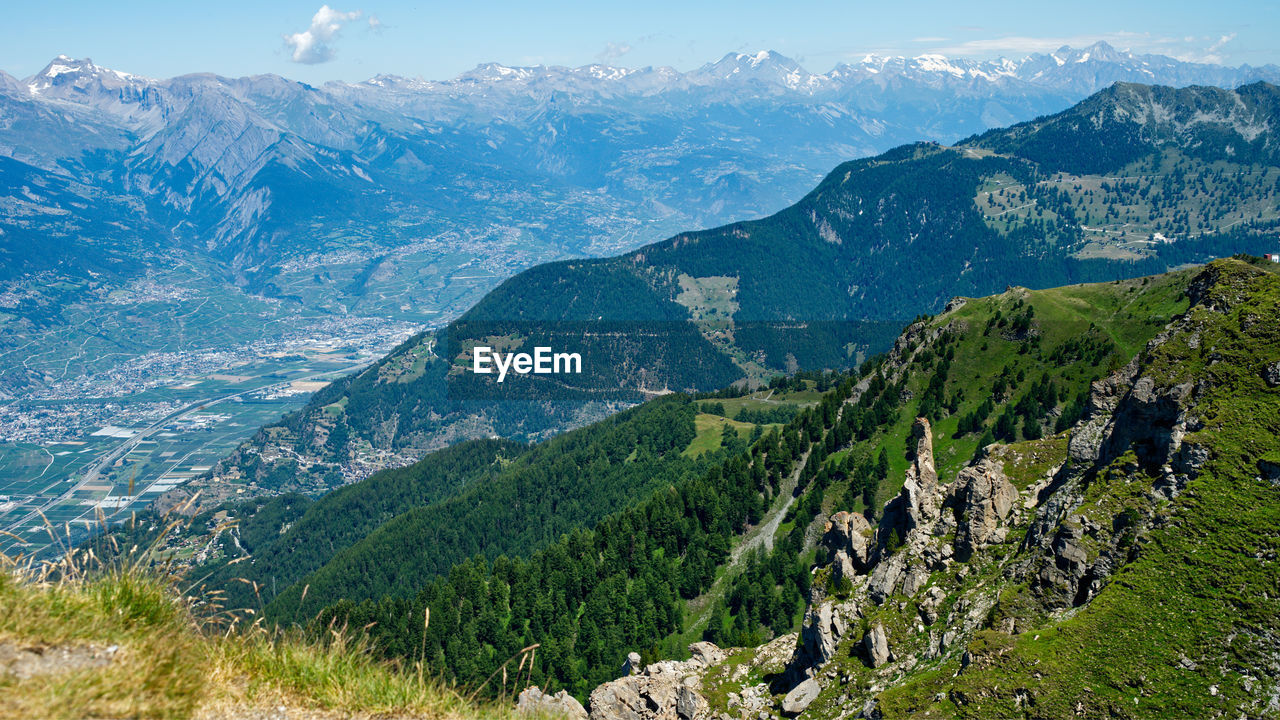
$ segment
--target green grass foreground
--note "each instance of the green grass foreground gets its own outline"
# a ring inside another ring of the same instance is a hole
[[[173,577],[127,565],[91,572],[78,568],[74,558],[54,566],[18,567],[7,558],[0,576],[0,718],[209,718],[258,717],[267,712],[305,718],[369,717],[402,718],[504,718],[513,713],[501,706],[472,703],[467,692],[441,683],[419,664],[409,669],[376,661],[345,630],[330,629],[328,638],[312,639],[297,633],[268,632],[249,615],[230,616],[209,602],[185,595]]]

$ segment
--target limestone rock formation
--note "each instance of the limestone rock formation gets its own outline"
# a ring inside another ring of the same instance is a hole
[[[1005,476],[1001,464],[989,458],[985,458],[977,464],[962,469],[950,489],[948,503],[954,511],[957,527],[955,546],[957,560],[967,561],[977,549],[989,543],[1002,541],[1008,529],[1007,521],[1018,497],[1018,492]]]
[[[523,713],[565,717],[571,720],[587,720],[588,714],[584,707],[572,696],[567,691],[562,690],[553,695],[546,694],[539,688],[535,686],[527,688],[518,695],[517,710]]]
[[[912,431],[916,446],[914,459],[906,474],[903,491],[908,501],[906,506],[909,522],[908,531],[939,518],[939,513],[937,488],[938,478],[934,458],[931,425],[928,418],[916,418]]]
[[[927,418],[917,418],[912,429],[915,446],[914,458],[906,473],[905,481],[899,495],[887,504],[879,528],[878,542],[881,548],[889,544],[891,538],[896,534],[898,540],[904,542],[917,529],[931,525],[941,517],[942,494],[939,490],[937,473],[934,459],[931,425]]]
[[[872,528],[866,519],[860,514],[841,511],[832,515],[826,526],[821,543],[831,551],[833,558],[839,558],[837,568],[841,565],[848,566],[844,572],[850,575],[864,573],[871,567],[874,548]]]
[[[808,610],[801,633],[801,645],[798,651],[804,667],[819,666],[831,660],[835,655],[837,645],[846,631],[847,625],[840,612],[836,610],[834,601],[826,600]]]
[[[1050,607],[1070,607],[1076,604],[1080,581],[1088,569],[1088,554],[1082,544],[1084,533],[1078,519],[1076,521],[1063,523],[1052,542],[1051,549],[1051,561],[1043,565],[1035,579],[1034,586]]]
[[[701,642],[690,645],[691,659],[683,662],[665,661],[651,664],[640,670],[598,687],[591,694],[589,700],[591,720],[703,720],[707,715],[707,702],[700,692],[702,672],[726,659],[726,653],[712,643]],[[626,665],[632,665],[630,656]]]
[[[868,664],[874,668],[887,664],[892,658],[888,643],[887,636],[882,625],[878,623],[868,630],[862,639],[863,648]]]
[[[809,678],[802,682],[786,694],[781,704],[783,712],[789,715],[795,715],[805,710],[820,694],[821,688],[815,679]]]

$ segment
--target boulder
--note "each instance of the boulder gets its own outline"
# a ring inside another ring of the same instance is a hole
[[[877,623],[864,635],[862,643],[868,664],[873,668],[879,667],[889,662],[892,658],[888,645],[887,637],[882,625]]]
[[[707,668],[723,661],[727,653],[711,643],[700,642],[690,645],[691,659],[683,662],[670,660],[654,662],[638,673],[632,673],[598,687],[590,695],[590,720],[704,720],[707,716],[707,702],[699,693],[701,675]],[[633,652],[624,665],[629,669],[639,667],[639,657]]]
[[[957,527],[955,546],[957,559],[967,561],[974,551],[990,543],[1002,540],[1007,529],[1006,523],[1018,497],[1018,492],[1005,476],[1001,464],[987,457],[977,464],[964,468],[953,485],[949,502],[952,506],[956,517]]]
[[[645,709],[645,704],[640,695],[638,683],[634,682],[634,676],[601,685],[592,692],[589,699],[590,709],[590,719],[595,720],[641,720]]]
[[[783,712],[789,715],[796,715],[804,711],[819,695],[821,688],[815,679],[809,677],[787,693],[782,702],[781,706]]]
[[[518,695],[517,704],[517,710],[522,713],[545,715],[551,715],[569,718],[573,720],[587,720],[588,713],[578,700],[563,690],[553,695],[544,694],[541,689],[535,686],[527,688]]]
[[[710,642],[701,641],[693,643],[688,646],[691,656],[690,661],[701,665],[707,667],[718,664],[726,658],[729,653]]]
[[[636,652],[630,652],[622,665],[622,676],[639,674],[642,669],[641,663],[642,661],[641,656]]]

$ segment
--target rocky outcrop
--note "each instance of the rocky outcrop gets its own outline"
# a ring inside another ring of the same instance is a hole
[[[1054,537],[1049,550],[1049,561],[1042,566],[1032,586],[1046,601],[1049,608],[1061,608],[1075,606],[1080,582],[1088,570],[1088,554],[1083,545],[1083,529],[1078,521],[1064,523]]]
[[[588,720],[588,714],[585,708],[572,696],[567,691],[562,690],[553,695],[546,694],[539,687],[530,687],[519,693],[517,701],[517,711],[527,714],[568,718],[572,720]]]
[[[843,616],[844,610],[837,610],[835,603],[829,599],[811,607],[807,611],[801,634],[801,644],[797,652],[797,658],[802,668],[812,668],[829,662],[835,655],[837,646],[846,631],[847,623]]]
[[[941,514],[942,495],[939,491],[937,473],[933,455],[933,447],[931,425],[927,418],[917,418],[911,431],[915,442],[914,457],[907,471],[904,483],[899,495],[886,505],[879,527],[878,542],[881,548],[888,546],[895,534],[898,542],[905,541],[911,533],[938,520]]]
[[[1005,476],[1001,464],[989,458],[985,458],[977,464],[964,468],[950,488],[946,504],[953,510],[957,525],[955,545],[956,559],[966,562],[976,550],[990,543],[1003,541],[1008,529],[1007,521],[1016,504],[1019,492]]]
[[[786,694],[781,704],[782,712],[793,716],[802,712],[820,695],[821,687],[814,678],[809,678],[799,684]]]
[[[860,514],[841,511],[834,514],[826,524],[822,543],[831,553],[837,574],[852,580],[852,575],[864,573],[871,567],[874,548],[873,531],[868,521]]]
[[[886,634],[882,625],[878,623],[865,632],[862,642],[863,651],[868,665],[874,668],[881,667],[892,660],[892,655],[890,651]]]
[[[594,720],[701,720],[707,716],[707,702],[700,692],[702,675],[708,668],[723,662],[727,653],[711,643],[699,642],[689,646],[691,659],[683,662],[667,661],[650,664],[642,670],[597,687],[589,696],[590,718]]]
[[[928,418],[916,418],[912,429],[912,433],[915,444],[914,458],[906,473],[903,492],[908,500],[906,507],[909,521],[908,531],[939,519],[939,509],[938,478],[934,459],[931,425]]]
[[[898,553],[891,556],[877,564],[871,575],[867,588],[867,596],[873,603],[880,604],[896,591],[906,574],[906,554]]]
[[[1186,383],[1181,333],[1201,333],[1185,344],[1194,350],[1207,338],[1205,313],[1195,307],[1174,322],[1135,360],[1092,386],[1085,418],[1073,428],[1065,449],[1060,436],[990,448],[944,486],[937,474],[929,422],[917,419],[912,430],[914,457],[899,494],[884,508],[878,529],[859,516],[841,512],[831,515],[820,541],[829,566],[813,571],[809,604],[799,642],[780,638],[752,653],[735,654],[734,668],[706,676],[707,696],[727,699],[714,709],[713,720],[767,720],[778,715],[829,718],[878,717],[883,711],[876,698],[921,670],[972,673],[1018,647],[1020,633],[1040,633],[1098,596],[1120,569],[1149,550],[1179,520],[1170,511],[1188,504],[1169,501],[1183,492],[1205,493],[1207,484],[1187,485],[1208,464],[1217,461],[1213,424],[1223,421],[1197,404],[1214,392],[1212,374]],[[933,696],[940,715],[980,699],[984,705],[1001,693],[1016,715],[1035,704],[1035,683],[1026,686],[984,687],[980,698],[955,689]],[[1266,438],[1257,439],[1246,469],[1264,493],[1280,483],[1280,460]],[[1271,369],[1251,359],[1248,393],[1274,395],[1261,387]],[[770,646],[779,659],[763,664],[760,658]],[[918,349],[901,341],[896,350],[909,355]],[[1222,295],[1216,307],[1228,307],[1237,300]],[[1025,673],[1040,678],[1039,670],[1028,667]]]

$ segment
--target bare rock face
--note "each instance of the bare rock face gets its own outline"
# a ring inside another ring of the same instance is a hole
[[[835,655],[837,646],[847,627],[843,619],[831,601],[824,601],[815,607],[811,607],[807,613],[801,633],[801,646],[800,651],[806,666],[819,666],[831,660]]]
[[[708,704],[700,693],[701,675],[706,669],[723,661],[727,654],[712,643],[700,642],[690,645],[691,659],[685,662],[665,661],[652,664],[637,672],[599,686],[590,694],[590,720],[703,720],[708,714]]]
[[[631,652],[628,655],[622,667],[622,675],[633,675],[638,674],[642,671],[641,660],[641,656],[636,652]]]
[[[917,418],[912,430],[916,445],[915,458],[907,471],[903,491],[908,498],[907,509],[910,530],[938,519],[940,512],[938,500],[938,478],[933,455],[931,425],[927,418]]]
[[[890,538],[896,533],[898,540],[905,542],[917,529],[933,525],[941,518],[942,496],[939,486],[932,445],[931,426],[927,418],[917,418],[913,427],[913,435],[916,443],[914,460],[906,473],[904,484],[898,496],[886,504],[877,542],[880,549],[887,545]]]
[[[781,705],[783,712],[789,715],[795,715],[804,711],[819,695],[821,688],[815,679],[809,678],[799,684],[785,695]]]
[[[904,553],[895,553],[877,564],[871,575],[867,590],[868,597],[877,604],[881,603],[896,591],[906,576],[906,557]]]
[[[641,697],[641,688],[638,682],[634,682],[635,675],[601,685],[592,691],[589,699],[591,720],[640,720],[646,716],[646,702]]]
[[[832,561],[832,579],[836,583],[836,587],[844,586],[852,583],[853,579],[859,574],[852,560],[844,550],[837,550]]]
[[[862,643],[868,664],[874,668],[882,666],[891,661],[892,657],[888,644],[887,637],[882,625],[877,623],[864,635]]]
[[[1002,541],[1007,530],[1006,522],[1018,499],[1018,492],[1005,476],[1001,464],[988,458],[977,464],[962,469],[952,487],[948,502],[955,512],[957,527],[955,546],[957,560],[967,561],[976,550],[990,543]]]
[[[1034,580],[1033,585],[1049,607],[1062,608],[1075,606],[1080,587],[1080,582],[1088,570],[1088,555],[1082,544],[1084,535],[1083,530],[1077,522],[1068,522],[1063,524],[1054,537],[1051,546],[1051,562],[1045,563]]]
[[[843,552],[844,560],[855,573],[865,573],[871,566],[874,547],[872,541],[872,529],[868,521],[860,514],[841,511],[832,515],[825,528],[822,544],[832,552],[834,557],[839,557]]]
[[[563,690],[553,695],[543,693],[541,689],[535,686],[526,689],[519,694],[517,702],[517,710],[523,713],[565,717],[574,720],[587,720],[588,714],[584,707],[572,696]]]
[[[1091,387],[1086,415],[1087,419],[1073,430],[1069,444],[1069,455],[1076,464],[1087,464],[1099,460],[1108,432],[1111,416],[1137,376],[1139,359],[1135,358],[1117,372],[1094,382]]]

